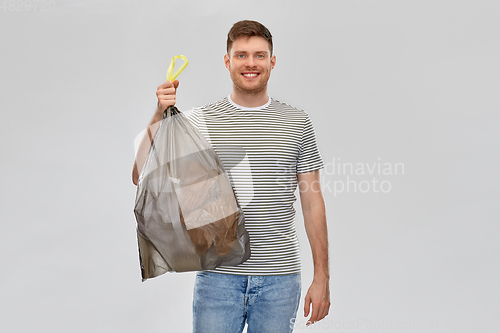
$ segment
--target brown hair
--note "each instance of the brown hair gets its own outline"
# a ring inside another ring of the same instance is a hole
[[[265,26],[260,23],[256,21],[247,20],[243,20],[238,22],[233,25],[228,34],[227,43],[227,51],[228,55],[233,42],[237,39],[244,36],[250,38],[248,37],[256,36],[265,38],[269,44],[270,54],[272,55],[273,51],[273,47],[272,36],[269,30]]]

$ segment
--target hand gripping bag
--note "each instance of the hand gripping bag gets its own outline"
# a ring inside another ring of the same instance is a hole
[[[170,271],[180,272],[212,269],[221,265],[237,265],[247,260],[250,256],[249,237],[245,227],[244,215],[223,165],[212,146],[203,136],[176,107],[169,107],[164,113],[138,182],[134,212],[137,220],[137,233],[142,277],[143,281]]]

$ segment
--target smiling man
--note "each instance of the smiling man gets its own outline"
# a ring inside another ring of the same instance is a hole
[[[257,107],[266,104],[269,98],[267,94],[267,83],[270,77],[271,71],[274,67],[276,62],[276,57],[272,55],[272,51],[267,40],[259,36],[249,36],[246,38],[228,39],[228,52],[224,57],[224,61],[233,82],[233,92],[231,96],[232,101],[239,105],[247,107]]]
[[[317,146],[313,125],[307,113],[268,96],[267,85],[276,61],[273,51],[272,35],[266,27],[256,21],[239,21],[228,32],[227,52],[223,60],[233,82],[232,94],[218,101],[195,109],[188,117],[214,147],[229,173],[234,189],[243,209],[250,238],[251,257],[239,266],[221,266],[213,270],[197,272],[193,303],[193,332],[232,333],[241,332],[247,322],[247,333],[284,332],[293,331],[301,293],[301,268],[299,246],[295,226],[293,203],[297,200],[294,193],[298,185],[306,231],[313,255],[314,277],[305,297],[304,315],[313,323],[327,316],[330,307],[327,228],[324,202],[319,183],[319,171],[324,165]],[[141,149],[146,155],[157,124],[164,110],[175,103],[176,91],[179,81],[163,83],[157,90],[158,108],[150,124],[151,134]],[[143,165],[142,158],[137,157],[133,175],[135,184],[139,173],[138,167]],[[240,167],[242,160],[248,161],[246,167]]]

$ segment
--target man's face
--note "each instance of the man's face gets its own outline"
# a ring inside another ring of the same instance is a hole
[[[267,81],[269,80],[271,71],[275,65],[275,55],[271,56],[267,40],[262,37],[253,36],[251,37],[242,37],[235,40],[228,54],[224,56],[226,68],[230,71],[231,78],[235,86],[244,92],[249,93],[258,93],[267,87]]]

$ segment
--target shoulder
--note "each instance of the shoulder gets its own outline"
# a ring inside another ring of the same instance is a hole
[[[309,115],[305,110],[301,109],[298,108],[286,103],[273,98],[271,98],[271,102],[270,106],[275,110],[278,112],[286,114],[288,118],[289,117],[295,119],[298,121],[304,122],[308,120],[309,119]]]
[[[184,112],[185,115],[191,120],[196,122],[208,115],[214,112],[217,113],[218,111],[226,109],[229,104],[227,97],[220,100],[206,104],[201,106],[195,107],[190,110]]]
[[[194,109],[198,111],[199,112],[208,112],[212,111],[225,110],[231,107],[231,105],[227,97],[218,100],[214,102],[209,103],[202,106],[200,106]]]

